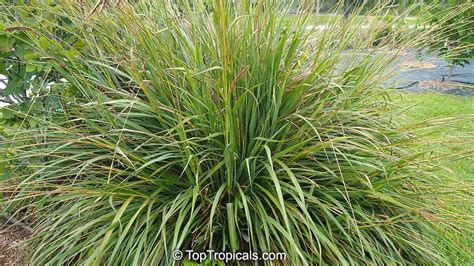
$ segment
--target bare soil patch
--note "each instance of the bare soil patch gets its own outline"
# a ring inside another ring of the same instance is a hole
[[[3,218],[0,218],[0,266],[9,265],[26,265],[26,260],[23,256],[23,253],[20,246],[21,241],[27,239],[30,234],[24,229],[18,226],[13,225]]]
[[[418,69],[429,69],[436,68],[437,66],[437,65],[431,62],[427,61],[406,61],[401,64],[401,66],[409,68]]]
[[[465,84],[458,82],[439,81],[435,80],[422,80],[419,82],[419,86],[425,88],[435,88],[443,90],[451,89],[456,88],[465,88],[466,86]]]

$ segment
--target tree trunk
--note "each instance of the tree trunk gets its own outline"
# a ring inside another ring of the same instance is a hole
[[[314,25],[316,28],[319,18],[320,4],[320,0],[316,0],[315,3],[314,21]]]
[[[408,0],[403,0],[402,3],[403,7],[403,11],[405,11],[408,5]]]
[[[352,0],[344,0],[344,9],[343,18],[346,19],[348,18],[352,10],[352,6],[353,4]]]
[[[449,67],[448,78],[448,82],[451,82],[452,77],[453,73],[453,70],[455,66],[453,65],[455,64],[451,64],[450,69]]]

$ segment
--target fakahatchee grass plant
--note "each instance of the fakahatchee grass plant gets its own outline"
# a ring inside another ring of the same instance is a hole
[[[265,262],[295,265],[338,264],[397,264],[445,261],[432,237],[451,224],[445,211],[431,200],[437,192],[439,168],[431,157],[430,141],[414,133],[435,125],[400,123],[400,115],[394,111],[383,85],[393,73],[393,64],[403,49],[415,46],[428,36],[427,31],[414,35],[409,28],[399,28],[396,34],[380,39],[380,33],[392,25],[381,20],[342,20],[336,17],[325,29],[311,28],[311,4],[301,6],[291,23],[284,19],[289,9],[274,1],[216,1],[205,4],[201,1],[139,1],[111,6],[105,1],[94,9],[94,2],[65,2],[53,8],[45,6],[31,13],[38,18],[32,34],[42,34],[41,43],[32,43],[53,73],[65,80],[60,85],[75,93],[55,95],[62,107],[48,111],[48,118],[40,119],[18,111],[26,119],[38,119],[39,128],[16,129],[0,148],[13,169],[8,183],[1,190],[14,192],[7,202],[18,209],[31,209],[36,220],[34,236],[29,240],[31,264],[139,265],[178,264],[172,257],[173,250],[284,252],[288,255],[284,262]],[[51,25],[73,37],[75,47],[51,37]],[[48,13],[64,17],[63,23],[48,19]]]

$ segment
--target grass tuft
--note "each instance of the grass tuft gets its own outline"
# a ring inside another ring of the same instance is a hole
[[[65,85],[75,96],[57,95],[62,107],[49,111],[50,119],[38,119],[39,129],[19,129],[1,143],[0,150],[12,169],[11,180],[18,182],[1,190],[15,192],[8,202],[13,207],[33,210],[37,234],[31,240],[31,264],[167,265],[173,263],[172,252],[176,250],[233,250],[263,252],[273,251],[286,252],[289,264],[376,264],[446,262],[447,256],[439,253],[438,228],[453,228],[456,224],[445,210],[432,203],[443,175],[430,148],[431,139],[420,137],[419,132],[439,125],[435,123],[404,124],[399,122],[382,84],[393,74],[392,67],[401,49],[414,46],[428,37],[427,33],[407,34],[415,29],[392,27],[389,21],[373,20],[369,25],[352,17],[347,22],[336,16],[325,30],[307,28],[312,5],[303,6],[291,24],[285,19],[288,9],[271,1],[217,1],[204,5],[199,1],[171,4],[164,1],[138,1],[132,5],[124,1],[116,7],[107,6],[91,13],[95,3],[83,4],[69,2],[57,7],[38,10],[37,29],[51,44],[31,43],[47,60],[53,72],[66,80]],[[50,39],[51,24],[70,35],[76,46]],[[68,24],[56,24],[48,19],[48,13],[68,19]],[[387,27],[396,32],[381,39]],[[447,237],[444,243],[457,247]],[[28,113],[17,111],[17,115],[28,117]]]

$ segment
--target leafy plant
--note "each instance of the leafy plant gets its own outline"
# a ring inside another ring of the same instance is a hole
[[[446,59],[451,65],[448,77],[448,81],[451,81],[453,68],[456,66],[463,66],[469,64],[469,59],[474,58],[474,8],[471,3],[465,4],[460,4],[466,1],[453,0],[455,1],[449,1],[444,5],[437,5],[435,11],[424,17],[426,20],[436,25],[435,34],[441,35],[441,38],[434,38],[429,44],[429,49],[431,52],[435,52]]]
[[[49,116],[50,109],[58,108],[58,99],[55,95],[66,93],[61,78],[52,66],[51,58],[43,56],[37,51],[42,50],[61,50],[65,56],[74,56],[77,50],[81,50],[81,43],[71,34],[61,29],[68,24],[68,18],[51,13],[45,14],[42,9],[43,3],[32,1],[6,1],[0,4],[1,11],[0,16],[0,81],[4,89],[0,90],[0,102],[4,105],[9,105],[11,109],[27,112],[32,116],[44,118]],[[4,122],[11,126],[36,127],[35,120],[31,119],[23,120],[7,109],[0,109]],[[35,28],[35,23],[40,16],[44,20],[43,29],[48,34],[44,34]],[[59,4],[48,0],[43,7],[53,9],[59,9]]]
[[[326,31],[305,29],[313,3],[301,7],[296,20],[285,24],[286,8],[271,1],[220,1],[208,3],[181,1],[177,5],[161,1],[123,2],[113,7],[104,2],[103,8],[91,13],[95,4],[66,2],[59,8],[39,7],[45,14],[37,17],[34,28],[46,37],[50,33],[44,25],[53,23],[42,16],[55,15],[71,22],[66,25],[54,24],[78,39],[84,46],[69,57],[66,48],[49,49],[36,40],[33,45],[40,56],[50,58],[52,68],[65,80],[65,89],[75,92],[74,97],[60,94],[60,108],[52,109],[49,120],[37,118],[39,129],[17,129],[12,137],[1,142],[0,150],[12,170],[10,178],[17,183],[3,189],[17,192],[7,200],[11,207],[34,209],[37,233],[31,240],[31,264],[122,264],[167,265],[173,263],[172,252],[176,250],[251,250],[256,252],[285,251],[291,264],[359,264],[422,263],[445,260],[432,238],[444,226],[452,226],[447,213],[432,201],[439,167],[431,162],[429,141],[414,134],[418,129],[426,129],[427,124],[399,125],[382,84],[391,74],[391,67],[396,58],[389,36],[369,50],[384,27],[362,28],[363,22],[334,20]],[[411,48],[427,35],[420,34],[417,38],[402,42]],[[17,116],[30,117],[27,112],[12,109]],[[445,243],[456,248],[447,238]]]

